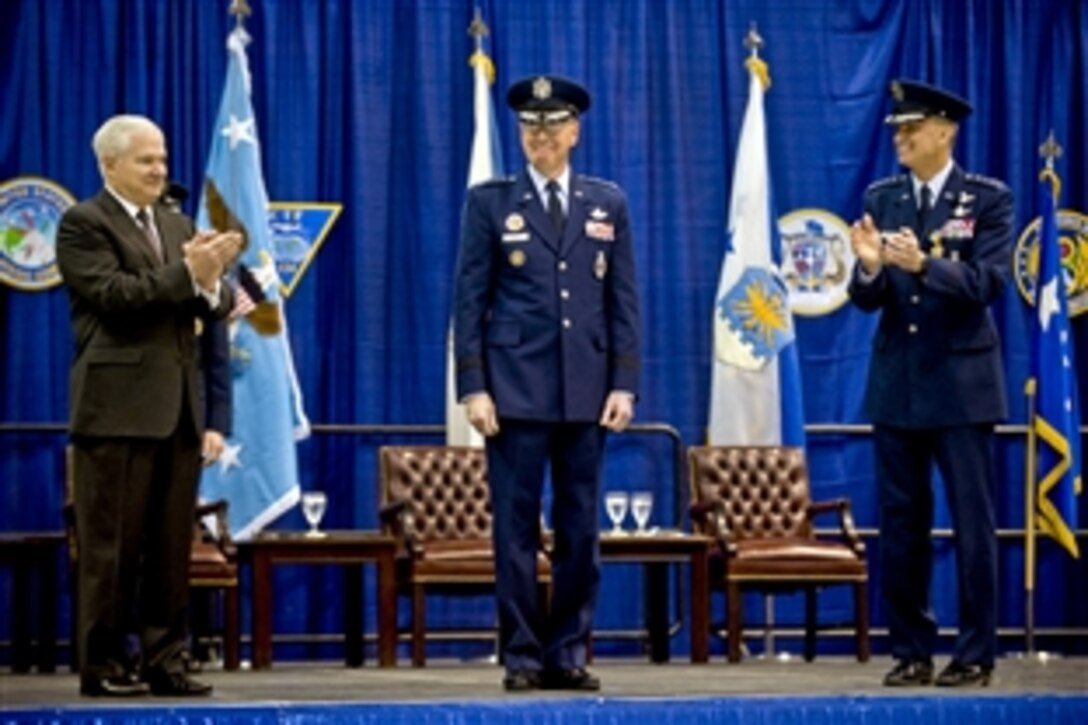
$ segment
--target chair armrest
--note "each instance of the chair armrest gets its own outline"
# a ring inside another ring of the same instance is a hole
[[[407,501],[403,500],[399,500],[383,505],[379,510],[379,518],[384,528],[396,528],[399,523],[400,516],[407,505]]]
[[[838,513],[840,532],[850,547],[859,557],[865,554],[865,546],[856,529],[851,510],[851,505],[849,499],[840,497],[835,499],[817,502],[810,502],[808,506],[808,514],[810,521],[815,515],[827,513]]]
[[[690,505],[689,509],[693,522],[698,523],[705,533],[715,538],[720,548],[727,557],[735,554],[737,546],[729,526],[725,501],[717,500],[715,501],[699,501]]]
[[[407,535],[401,519],[408,506],[409,501],[402,499],[382,505],[379,510],[379,519],[382,525],[382,530],[401,540],[405,552],[415,559],[424,555],[420,543],[413,537]]]

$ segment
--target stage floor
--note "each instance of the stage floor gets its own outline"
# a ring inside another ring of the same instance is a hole
[[[1032,695],[1088,694],[1088,658],[1053,659],[1046,663],[1007,659],[998,662],[995,680],[989,688],[960,690],[932,687],[903,689],[885,688],[879,683],[892,662],[884,656],[863,665],[846,658],[822,657],[811,663],[750,660],[735,666],[719,660],[699,666],[682,663],[656,665],[632,661],[599,660],[590,669],[603,680],[602,698],[687,698],[760,696],[795,697],[842,695],[877,697],[1016,697]],[[533,692],[526,695],[508,695],[501,690],[501,668],[487,664],[436,661],[419,670],[406,666],[385,670],[370,666],[354,670],[328,663],[313,664],[279,663],[271,670],[231,672],[207,671],[198,676],[215,686],[213,697],[183,700],[195,705],[337,702],[349,703],[421,703],[585,697],[584,693]],[[113,707],[120,705],[160,706],[171,700],[148,697],[126,700],[79,697],[77,676],[68,673],[16,675],[0,673],[0,705],[4,709],[48,706]],[[939,669],[947,660],[937,659]]]

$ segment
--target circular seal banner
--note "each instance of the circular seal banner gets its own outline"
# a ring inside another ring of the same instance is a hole
[[[837,215],[822,209],[801,208],[780,217],[778,223],[782,244],[782,277],[788,289],[790,307],[794,314],[802,316],[816,316],[828,314],[840,308],[848,300],[848,286],[855,259],[849,240],[850,227]]]
[[[56,262],[55,245],[58,225],[63,212],[77,202],[65,188],[40,177],[22,176],[0,183],[0,281],[19,289],[33,291],[48,289],[60,283],[61,279]]]
[[[1062,209],[1057,211],[1058,242],[1070,317],[1076,316],[1088,310],[1088,216],[1077,211]],[[1017,241],[1012,258],[1013,271],[1017,286],[1022,296],[1029,305],[1035,305],[1039,258],[1039,234],[1042,220],[1037,216],[1024,230]]]

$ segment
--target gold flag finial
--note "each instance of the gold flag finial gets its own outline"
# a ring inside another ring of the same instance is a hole
[[[479,6],[474,7],[474,14],[473,19],[468,29],[468,34],[474,38],[479,48],[483,38],[489,36],[489,28],[483,19]]]
[[[236,18],[236,27],[243,27],[246,18],[253,13],[247,1],[248,0],[231,0],[231,4],[227,12]]]
[[[1047,168],[1053,169],[1055,160],[1061,157],[1064,149],[1058,144],[1053,130],[1051,130],[1044,144],[1039,147],[1039,153],[1046,161]]]
[[[745,63],[746,68],[759,79],[764,90],[768,90],[771,84],[768,65],[759,57],[759,50],[766,44],[759,32],[755,22],[753,21],[743,43],[745,47],[749,49],[750,54]]]
[[[1040,180],[1048,180],[1051,184],[1053,196],[1056,204],[1061,192],[1061,180],[1054,168],[1055,160],[1061,157],[1063,150],[1057,141],[1053,130],[1051,130],[1045,142],[1039,148],[1039,153],[1045,160],[1045,167],[1040,174]]]
[[[483,19],[479,5],[474,8],[473,19],[468,28],[467,33],[474,38],[475,50],[469,60],[470,67],[481,63],[487,76],[488,82],[494,84],[496,72],[493,63],[484,50],[483,39],[490,34],[489,28]]]

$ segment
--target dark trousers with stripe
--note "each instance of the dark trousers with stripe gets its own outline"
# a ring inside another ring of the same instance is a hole
[[[504,661],[507,670],[568,669],[585,666],[587,637],[591,631],[599,584],[598,505],[599,482],[606,431],[596,423],[555,423],[502,419],[499,434],[486,441],[496,567],[496,593]],[[536,570],[541,528],[541,499],[545,474],[550,465],[553,496],[551,521],[554,530],[553,567],[553,589],[547,621],[541,624],[536,585]]]
[[[993,426],[988,424],[930,429],[906,429],[877,425],[874,434],[880,506],[880,556],[882,596],[890,630],[893,657],[919,662],[932,658],[938,626],[930,606],[933,549],[931,541],[934,501],[931,477],[934,462],[941,473],[953,526],[957,571],[959,627],[953,658],[963,664],[993,666],[996,648],[997,551],[994,499]]]

